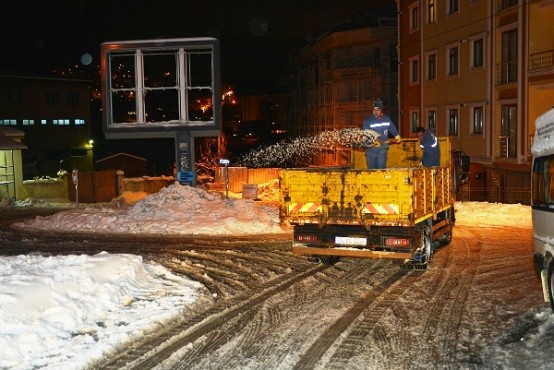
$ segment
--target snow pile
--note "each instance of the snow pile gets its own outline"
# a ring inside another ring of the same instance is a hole
[[[145,330],[159,327],[171,321],[182,310],[207,294],[200,283],[175,275],[160,265],[143,262],[142,257],[133,255],[103,253],[93,256],[82,255],[47,257],[36,255],[25,255],[0,258],[0,369],[62,368],[67,369],[81,369],[94,358],[99,358],[105,353],[137,336],[143,335]]]
[[[455,207],[456,225],[473,226],[503,226],[528,227],[532,227],[532,214],[530,206],[518,204],[506,204],[482,202],[456,202]]]
[[[150,234],[196,235],[267,234],[290,232],[287,228],[281,226],[277,205],[262,203],[246,199],[227,199],[218,193],[210,193],[202,189],[176,183],[162,189],[157,193],[146,196],[129,208],[99,207],[88,207],[84,209],[68,209],[47,217],[38,217],[34,220],[14,224],[14,227],[38,229],[54,229],[72,232],[92,232]]]

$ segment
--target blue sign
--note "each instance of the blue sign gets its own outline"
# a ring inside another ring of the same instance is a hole
[[[194,183],[195,176],[193,171],[178,171],[177,174],[177,179],[180,184],[190,184]]]

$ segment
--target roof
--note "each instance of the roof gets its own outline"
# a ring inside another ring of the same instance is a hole
[[[0,126],[0,136],[11,137],[23,138],[26,134],[22,131],[11,127],[4,126]]]
[[[6,136],[0,135],[0,150],[10,150],[27,149],[27,146],[20,142],[11,138]]]
[[[127,157],[135,159],[142,161],[147,161],[147,159],[122,152],[123,153],[118,153],[101,159],[94,161],[97,163],[105,161],[119,157]]]

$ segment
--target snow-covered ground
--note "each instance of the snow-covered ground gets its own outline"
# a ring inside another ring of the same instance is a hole
[[[163,267],[133,255],[103,253],[93,256],[78,255],[49,257],[36,255],[0,257],[0,369],[79,369],[125,342],[164,324],[208,292],[199,283],[176,275]],[[278,206],[271,202],[232,198],[228,199],[201,189],[176,184],[139,200],[122,200],[119,207],[110,206],[70,208],[48,217],[39,217],[18,226],[45,230],[63,230],[108,232],[234,235],[291,232],[279,225]],[[477,226],[508,226],[531,227],[531,211],[529,206],[470,202],[457,202],[456,221],[458,225]],[[546,307],[536,314],[541,327],[533,340],[541,340],[541,335],[548,335],[554,325],[554,317]],[[34,206],[45,204],[28,201],[18,205],[0,203],[0,207]]]

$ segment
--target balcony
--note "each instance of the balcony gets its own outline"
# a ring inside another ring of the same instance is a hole
[[[554,64],[554,50],[541,51],[543,52],[532,53],[529,58],[529,72],[536,72],[548,70],[553,70]]]
[[[517,83],[517,73],[518,63],[516,59],[512,61],[507,61],[500,63],[496,64],[496,84],[499,85],[513,83]]]
[[[504,158],[516,158],[516,138],[511,136],[497,136],[497,156]]]

